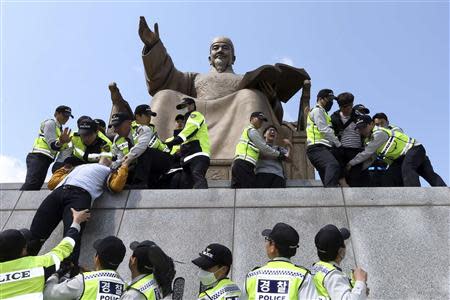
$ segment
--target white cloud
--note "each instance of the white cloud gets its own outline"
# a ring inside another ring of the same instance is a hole
[[[278,62],[289,65],[294,66],[294,62],[292,58],[288,57],[282,57],[278,60],[281,60]]]
[[[4,155],[0,155],[0,183],[15,182],[24,182],[26,174],[26,166],[24,162],[16,158],[9,156]]]

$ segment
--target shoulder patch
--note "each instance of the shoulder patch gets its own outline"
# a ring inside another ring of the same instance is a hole
[[[191,118],[195,118],[197,115],[195,113],[191,113],[190,116]]]

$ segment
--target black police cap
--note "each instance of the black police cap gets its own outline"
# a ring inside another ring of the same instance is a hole
[[[207,246],[203,252],[199,253],[199,257],[193,260],[192,259],[192,263],[204,270],[206,270],[214,266],[220,265],[225,266],[232,266],[232,254],[229,248],[220,244],[214,243]]]
[[[293,249],[298,247],[299,239],[299,235],[297,231],[291,226],[287,224],[283,223],[278,223],[271,229],[265,229],[261,234],[269,239],[279,246],[286,246]]]

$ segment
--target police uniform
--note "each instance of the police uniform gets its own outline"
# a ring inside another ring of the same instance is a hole
[[[32,151],[28,154],[26,159],[27,171],[25,182],[22,186],[20,190],[39,190],[43,185],[49,167],[54,160],[59,151],[65,148],[67,146],[59,144],[59,140],[62,130],[62,125],[58,123],[58,121],[54,119],[48,119],[41,123],[38,136],[34,142]],[[56,112],[64,114],[73,118],[70,107],[66,106],[60,106],[56,108]]]
[[[340,147],[341,143],[334,133],[332,126],[331,119],[327,112],[331,107],[333,99],[336,99],[332,90],[324,89],[318,92],[318,98],[327,98],[330,107],[324,108],[317,104],[309,113],[307,119],[307,127],[306,131],[307,135],[307,157],[318,172],[322,182],[325,187],[334,187],[338,185],[341,174],[341,167],[332,152],[332,147]]]
[[[125,156],[136,159],[133,165],[132,175],[129,176],[129,183],[144,188],[148,187],[155,188],[160,176],[170,169],[171,163],[170,150],[159,138],[153,125],[148,126],[139,124],[133,120],[131,125],[131,129],[126,137],[115,135],[113,143],[113,155],[117,158],[117,162],[121,162]],[[118,126],[131,118],[124,113],[117,113],[112,116],[111,126]]]
[[[336,226],[330,224],[323,227],[315,236],[315,243],[319,255],[323,255],[323,257],[326,261],[322,260],[317,262],[312,265],[311,270],[315,287],[320,298],[318,299],[337,299],[362,300],[367,298],[366,287],[366,283],[362,281],[356,281],[346,275],[342,270],[338,264],[334,261],[338,255],[338,250],[346,245],[344,241],[350,237],[349,229],[343,228],[339,230]]]
[[[232,173],[231,188],[249,188],[256,187],[256,180],[255,167],[259,158],[260,152],[271,158],[277,158],[281,160],[285,158],[284,154],[276,149],[269,146],[255,127],[250,123],[243,131],[240,139],[236,147],[234,160],[232,166]],[[257,118],[265,122],[268,120],[262,112],[253,112],[250,117],[250,119]]]
[[[199,257],[192,261],[199,269],[198,277],[200,281],[200,288],[198,298],[198,300],[239,300],[241,296],[241,291],[237,285],[233,281],[228,278],[216,278],[214,273],[207,271],[215,266],[220,266],[222,267],[227,266],[230,270],[232,263],[232,253],[228,248],[220,244],[209,244],[203,252],[199,253]]]
[[[291,262],[290,257],[283,257],[279,256],[271,259],[267,264],[262,267],[255,268],[247,274],[245,282],[245,290],[248,300],[258,300],[262,299],[273,300],[317,299],[317,296],[310,272],[306,268],[296,265]],[[271,229],[266,229],[262,233],[270,243],[275,243],[276,249],[289,249],[290,254],[294,255],[298,247],[299,237],[297,231],[290,226],[284,223],[278,223]]]
[[[183,176],[182,188],[208,188],[208,184],[205,176],[210,164],[210,146],[207,123],[202,113],[196,111],[191,111],[186,114],[185,119],[185,124],[183,130],[172,140],[166,143],[171,148],[176,145],[180,145],[180,161],[184,171],[187,176]],[[182,103],[176,106],[177,109],[182,109],[190,104],[195,104],[195,101],[191,98],[184,98]]]
[[[53,172],[62,167],[66,163],[70,162],[71,166],[76,166],[87,163],[95,163],[99,161],[100,157],[108,157],[112,159],[112,143],[104,134],[99,131],[97,133],[97,126],[94,120],[85,120],[80,123],[78,132],[74,133],[71,140],[68,145],[68,148],[60,153],[52,169]],[[94,133],[96,132],[96,138],[91,145],[84,145],[81,135]]]
[[[116,271],[117,268],[123,260],[126,250],[121,240],[113,236],[109,236],[103,239],[98,240],[93,244],[97,254],[102,261],[108,264],[116,269],[103,269],[85,273],[76,276],[70,280],[58,283],[59,278],[59,274],[54,274],[47,280],[44,292],[44,299],[49,300],[58,300],[62,299],[79,300],[119,300],[123,294],[126,288],[126,284]]]
[[[43,299],[44,284],[47,277],[58,269],[61,262],[71,254],[77,238],[78,238],[79,224],[74,223],[64,239],[54,248],[49,252],[40,256],[30,256],[20,257],[22,250],[26,247],[27,243],[26,239],[20,231],[12,229],[4,231],[0,233],[0,299]]]
[[[369,138],[364,151],[355,156],[348,164],[352,166],[365,161],[375,154],[380,159],[389,165],[388,176],[397,176],[401,174],[392,175],[393,169],[402,174],[403,186],[420,186],[419,176],[421,176],[432,186],[447,186],[438,174],[434,172],[433,168],[424,148],[418,141],[399,131],[394,131],[378,126],[374,126],[370,137]],[[362,116],[357,123],[357,128],[363,128],[372,123],[372,119],[368,116]]]
[[[130,244],[130,248],[133,252],[129,265],[131,269],[137,270],[140,274],[134,278],[133,278],[126,291],[120,300],[156,300],[163,299],[165,295],[170,293],[172,289],[172,282],[175,275],[175,270],[173,260],[169,257],[152,241],[146,240],[142,242],[135,241]],[[156,277],[165,279],[164,286],[162,288],[156,279]],[[158,277],[154,272],[160,272],[162,276]],[[155,271],[154,265],[159,266]],[[134,265],[132,262],[132,258],[134,258]]]

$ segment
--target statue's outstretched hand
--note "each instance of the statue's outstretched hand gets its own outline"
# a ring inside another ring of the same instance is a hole
[[[140,37],[142,41],[146,46],[151,47],[159,40],[159,34],[158,25],[156,22],[154,25],[154,32],[150,29],[145,19],[145,17],[141,16],[140,19],[138,32]]]
[[[124,100],[122,96],[118,87],[117,86],[116,82],[111,82],[108,87],[111,93],[111,98],[113,103],[119,103],[123,101]]]

